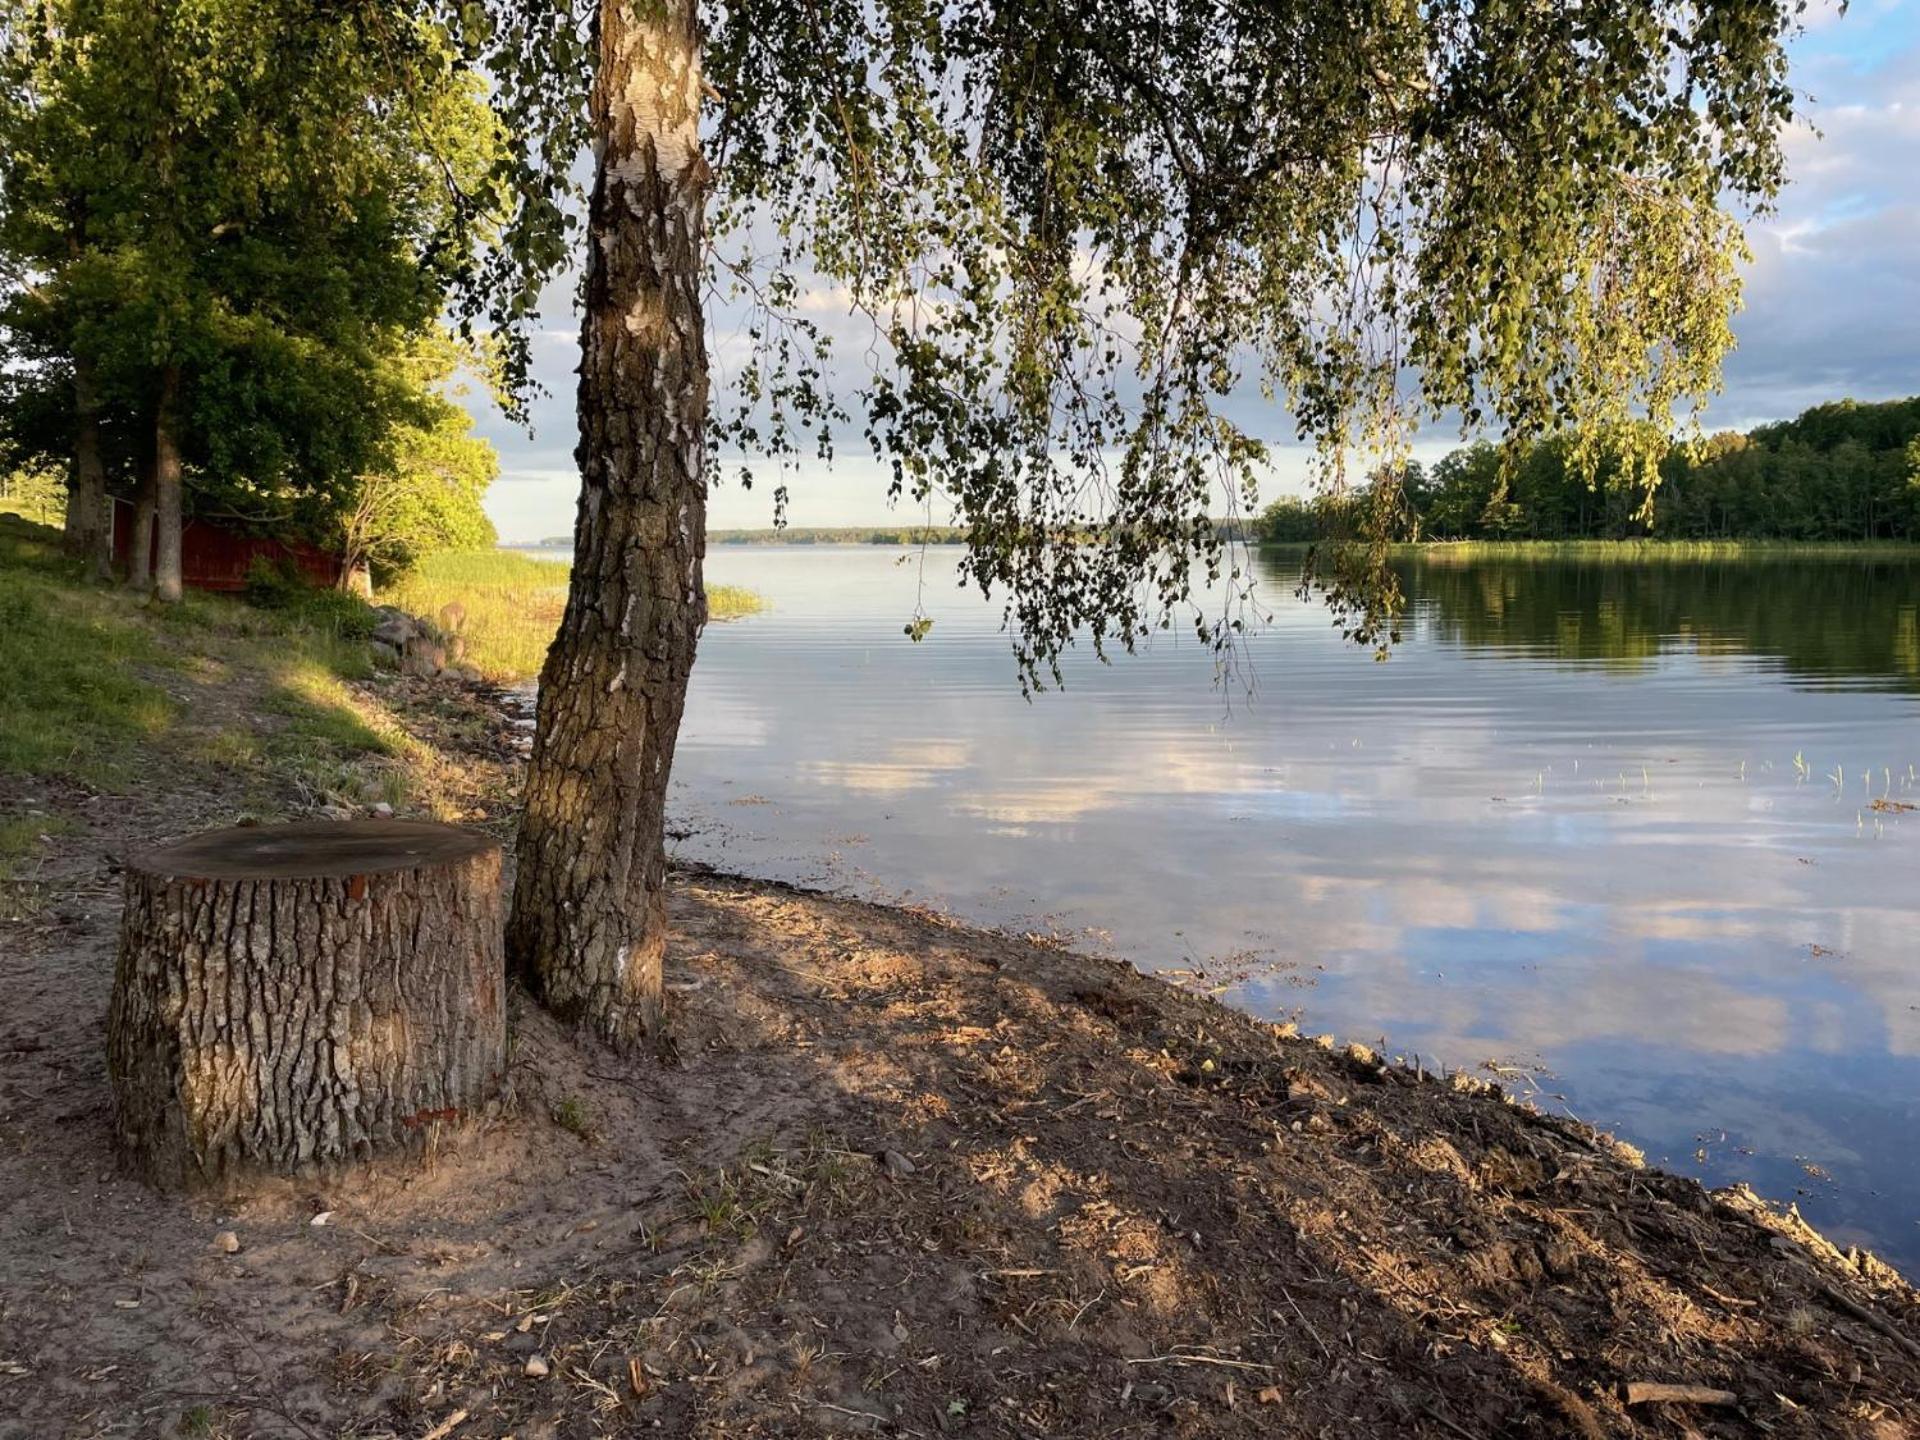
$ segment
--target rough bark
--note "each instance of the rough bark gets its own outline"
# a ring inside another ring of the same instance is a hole
[[[100,423],[100,405],[90,361],[76,357],[73,380],[76,421],[65,534],[68,551],[86,560],[92,573],[103,579],[111,573],[112,553],[110,500],[107,489]]]
[[[151,591],[153,570],[152,561],[155,521],[155,490],[153,473],[150,467],[141,480],[135,493],[130,526],[130,550],[125,583],[128,589],[144,594]]]
[[[407,1146],[484,1104],[498,1084],[505,1061],[499,847],[488,838],[446,827],[402,822],[306,823],[213,832],[129,861],[119,957],[108,1023],[107,1054],[122,1152],[145,1179],[164,1188],[192,1187],[248,1170],[288,1173]]]
[[[703,213],[709,173],[699,148],[700,68],[694,0],[666,0],[643,9],[605,0],[600,9],[600,57],[590,108],[599,145],[589,222],[579,398],[581,493],[576,522],[574,565],[565,616],[542,673],[507,951],[516,971],[547,1006],[625,1048],[658,1028],[665,929],[664,807],[671,761],[705,605],[702,576],[705,522],[704,437],[709,381],[700,300]]]
[[[76,453],[68,481],[62,534],[64,547],[68,553],[77,557],[85,556],[91,549],[91,529],[92,509],[83,490],[78,451],[80,445],[76,436]]]
[[[156,598],[169,604],[181,601],[183,590],[182,549],[183,506],[182,465],[176,429],[180,372],[177,364],[163,368],[154,428],[154,523],[156,542],[153,565],[153,592]]]
[[[107,488],[100,417],[101,403],[92,359],[76,353],[72,366],[76,424],[73,463],[66,520],[66,542],[71,553],[86,560],[96,578],[110,578],[113,565],[112,504]],[[67,236],[69,260],[78,260],[85,251],[85,208],[77,202]]]

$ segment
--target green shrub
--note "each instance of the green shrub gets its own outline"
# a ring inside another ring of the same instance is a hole
[[[289,559],[273,561],[257,556],[249,568],[244,595],[250,605],[282,614],[303,629],[347,641],[367,641],[379,620],[376,611],[362,599],[338,590],[313,586]]]

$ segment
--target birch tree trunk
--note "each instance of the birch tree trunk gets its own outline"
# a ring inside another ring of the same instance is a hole
[[[564,619],[543,669],[507,947],[510,964],[545,1005],[624,1049],[658,1030],[665,920],[664,807],[672,758],[705,605],[702,575],[705,524],[704,427],[708,403],[708,372],[700,298],[704,204],[709,177],[697,134],[701,87],[696,0],[656,0],[644,6],[601,0],[598,72],[590,103],[598,150],[588,229],[577,457],[582,477],[571,584]]]
[[[183,519],[182,466],[176,429],[180,369],[172,363],[163,369],[154,430],[154,522],[157,544],[154,558],[153,591],[156,598],[167,603],[178,603],[182,598],[182,537]]]

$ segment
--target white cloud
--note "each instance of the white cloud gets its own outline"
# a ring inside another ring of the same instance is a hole
[[[1794,83],[1810,98],[1808,118],[1785,137],[1791,182],[1776,214],[1752,226],[1746,311],[1735,322],[1739,345],[1726,367],[1726,388],[1707,416],[1714,427],[1743,428],[1843,396],[1869,400],[1920,393],[1920,175],[1920,35],[1912,10],[1890,0],[1856,0],[1842,16],[1835,0],[1819,0],[1805,15],[1807,33],[1794,45]],[[496,488],[488,506],[507,539],[530,539],[566,530],[575,500],[573,389],[578,340],[571,281],[562,281],[544,296],[534,354],[536,375],[549,392],[532,403],[532,435],[487,414],[480,427],[500,448],[509,483]],[[871,462],[843,459],[831,469],[809,463],[791,483],[793,523],[816,525],[885,523],[896,518],[885,500],[885,478]],[[847,317],[845,289],[821,285],[803,293],[801,309],[830,335],[842,359],[860,354],[870,338],[865,322]],[[750,493],[732,484],[715,490],[709,518],[715,527],[758,526],[772,521],[772,478]],[[721,307],[710,339],[719,380],[738,364],[745,344],[737,307]],[[1269,493],[1298,493],[1307,481],[1305,449],[1282,443]],[[1292,432],[1285,415],[1259,413],[1250,400],[1239,418],[1281,442]],[[1453,436],[1436,430],[1420,449],[1427,460],[1449,448]],[[841,437],[843,449],[858,441],[857,431]]]

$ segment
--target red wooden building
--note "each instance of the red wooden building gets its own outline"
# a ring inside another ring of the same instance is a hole
[[[183,580],[187,587],[212,591],[235,591],[243,589],[256,558],[276,566],[288,562],[314,586],[329,587],[339,585],[343,569],[343,557],[298,540],[283,540],[245,535],[195,518],[184,522],[181,539]],[[113,553],[116,569],[125,574],[132,558],[133,504],[117,496],[113,501]],[[150,558],[156,558],[157,541],[150,544]]]

